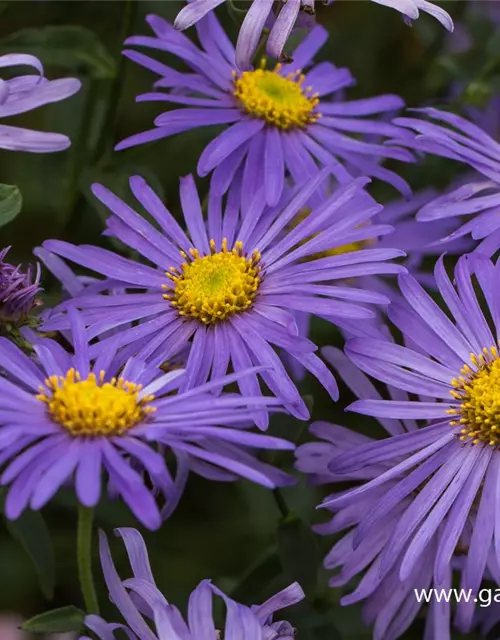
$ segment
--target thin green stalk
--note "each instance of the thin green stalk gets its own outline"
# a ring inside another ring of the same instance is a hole
[[[121,95],[125,71],[125,65],[126,59],[121,52],[121,47],[133,28],[135,21],[138,0],[124,0],[124,5],[122,19],[120,42],[120,47],[117,57],[117,71],[111,87],[102,129],[101,137],[95,153],[95,158],[101,166],[109,163],[113,149],[115,133],[115,126],[117,113]]]
[[[272,491],[274,499],[282,517],[285,519],[289,517],[291,512],[282,493],[280,489],[277,488]]]
[[[92,542],[93,520],[94,510],[79,504],[78,511],[77,553],[78,568],[79,580],[85,606],[85,609],[88,614],[99,614],[99,609],[94,586],[92,571]]]

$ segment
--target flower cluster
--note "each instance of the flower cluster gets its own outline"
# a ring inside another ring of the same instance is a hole
[[[316,59],[329,34],[314,22],[314,0],[255,0],[249,5],[235,46],[212,11],[225,0],[190,0],[172,24],[154,14],[145,18],[153,34],[127,37],[123,56],[156,75],[151,90],[136,99],[175,105],[155,118],[153,129],[132,135],[115,145],[119,151],[213,125],[219,127],[201,153],[194,175],[180,177],[179,210],[170,209],[143,175],[128,175],[128,194],[95,181],[89,189],[106,222],[98,246],[48,238],[33,251],[40,264],[25,271],[6,262],[9,247],[0,250],[0,475],[6,519],[17,520],[27,509],[40,510],[64,490],[78,503],[78,569],[87,612],[80,632],[111,640],[116,632],[134,640],[294,640],[297,631],[291,622],[274,620],[274,614],[306,597],[299,583],[272,582],[272,596],[261,605],[243,605],[205,579],[191,593],[186,616],[168,602],[154,580],[144,540],[135,528],[119,528],[133,574],[122,581],[114,564],[105,532],[100,532],[100,559],[109,596],[124,621],[110,624],[100,616],[93,586],[90,555],[92,513],[100,501],[117,500],[145,529],[156,530],[175,512],[192,474],[211,482],[249,481],[274,492],[286,526],[296,522],[279,490],[297,482],[286,463],[295,451],[295,469],[313,484],[332,487],[318,508],[330,518],[313,530],[338,537],[324,560],[332,588],[342,588],[341,605],[362,603],[363,619],[377,640],[401,638],[418,617],[425,618],[425,640],[450,640],[452,626],[466,634],[476,625],[488,630],[499,616],[476,614],[477,597],[485,580],[500,583],[500,259],[500,149],[492,122],[500,104],[495,97],[484,113],[470,108],[465,116],[425,107],[411,117],[402,115],[403,99],[391,94],[347,100],[344,92],[356,83],[350,70]],[[0,56],[0,66],[29,65],[38,73],[0,81],[0,116],[14,115],[70,97],[80,89],[79,79],[48,80],[38,59],[24,53]],[[309,421],[312,406],[305,398],[305,376],[333,402],[354,396],[347,410],[356,414],[352,428],[323,421],[312,422],[309,440],[297,446],[290,419]],[[440,192],[432,185],[414,193],[404,174],[406,164],[420,162],[424,153],[455,160],[472,170]],[[0,125],[0,148],[38,152],[62,151],[70,145],[68,137]],[[373,0],[398,10],[409,23],[424,10],[452,32],[454,26],[446,11],[425,0]],[[450,598],[424,603],[415,590],[448,589],[455,583],[473,596],[450,605]],[[65,292],[39,313],[42,265]],[[307,31],[299,44],[285,53],[288,39],[298,22]],[[388,184],[404,198],[377,202]],[[179,31],[195,24],[197,43]],[[275,436],[275,414],[288,418]],[[223,617],[211,609],[215,602],[225,605]]]

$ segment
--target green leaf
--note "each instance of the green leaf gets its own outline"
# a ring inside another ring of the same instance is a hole
[[[57,67],[90,75],[96,78],[113,78],[116,74],[116,66],[111,56],[96,34],[90,30],[79,26],[60,26],[22,29],[8,36],[0,42],[0,50],[5,53],[20,52],[33,55],[41,59],[45,65]]]
[[[26,621],[22,626],[22,629],[28,631],[36,633],[61,633],[73,631],[80,632],[82,631],[86,614],[81,610],[71,605],[42,613]]]
[[[254,601],[260,597],[262,590],[262,586],[268,584],[281,574],[282,569],[276,546],[272,546],[253,564],[247,570],[240,578],[235,586],[231,591],[231,597],[238,601]]]
[[[20,212],[22,207],[22,196],[19,188],[15,185],[0,184],[0,227],[1,227],[12,221]]]
[[[245,16],[247,12],[245,9],[241,9],[236,6],[234,0],[228,0],[225,4],[228,13],[232,20],[239,26],[241,25]]]
[[[288,580],[299,582],[307,597],[312,597],[315,591],[318,575],[318,551],[315,537],[309,526],[296,516],[292,514],[280,522],[277,533],[278,549],[284,572]]]
[[[301,605],[301,612],[299,615],[297,610],[289,610],[297,615],[295,624],[300,631],[300,635],[306,637],[311,640],[344,640],[349,636],[343,636],[339,631],[336,624],[339,617],[338,612],[334,610],[322,608],[321,610],[317,609],[315,604],[312,605],[304,601]],[[366,636],[370,637],[370,632],[368,629]],[[362,640],[362,635],[356,640]],[[288,619],[291,617],[289,613]]]
[[[21,516],[15,521],[6,520],[6,525],[13,538],[19,541],[32,560],[36,571],[41,590],[45,597],[50,600],[53,596],[55,581],[55,568],[53,547],[48,528],[41,514],[35,511],[25,510]]]

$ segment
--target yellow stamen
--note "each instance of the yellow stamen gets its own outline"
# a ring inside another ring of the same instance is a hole
[[[322,115],[313,111],[319,102],[318,94],[311,94],[311,86],[304,89],[302,85],[305,77],[300,70],[284,76],[279,73],[282,65],[278,64],[273,70],[265,70],[266,60],[262,59],[260,68],[250,71],[245,71],[240,75],[234,74],[234,95],[246,112],[255,117],[264,119],[270,124],[285,130],[293,128],[301,128],[316,121]]]
[[[155,408],[147,405],[154,399],[153,395],[138,398],[143,386],[126,381],[122,378],[114,378],[104,383],[105,373],[101,372],[98,377],[92,372],[83,381],[78,372],[71,368],[64,377],[53,376],[45,380],[45,387],[41,387],[37,399],[45,403],[51,419],[62,426],[73,436],[110,436],[121,435],[147,417]]]
[[[186,256],[187,261],[182,264],[180,272],[166,273],[172,284],[166,284],[163,288],[170,291],[162,296],[175,307],[181,316],[193,317],[208,325],[223,320],[232,315],[248,309],[254,301],[261,279],[260,253],[256,249],[249,258],[244,255],[242,243],[238,241],[230,251],[227,247],[227,240],[223,239],[221,251],[217,252],[215,242],[210,240],[211,255],[201,256],[196,248],[190,250],[191,260]]]
[[[459,433],[459,440],[475,445],[481,443],[496,447],[500,446],[500,360],[497,347],[494,346],[488,349],[484,347],[481,354],[470,354],[470,359],[473,366],[465,364],[460,371],[461,375],[451,381],[453,388],[450,392],[453,398],[460,401],[460,405],[446,412],[457,417],[449,424],[462,427]]]

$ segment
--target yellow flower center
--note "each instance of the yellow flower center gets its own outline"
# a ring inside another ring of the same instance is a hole
[[[255,298],[261,279],[260,253],[256,249],[249,258],[243,255],[243,244],[237,241],[232,250],[227,250],[227,239],[223,239],[221,252],[217,252],[214,240],[210,240],[211,254],[202,257],[196,249],[190,249],[190,257],[184,252],[180,253],[186,260],[178,271],[173,266],[167,274],[173,285],[162,285],[168,292],[163,297],[175,307],[181,316],[193,317],[208,325],[224,319],[249,308]]]
[[[98,379],[92,372],[84,381],[74,369],[70,369],[64,377],[53,376],[45,380],[45,387],[41,388],[37,399],[45,403],[51,419],[61,425],[73,436],[112,436],[121,435],[139,423],[149,414],[156,410],[148,405],[155,396],[138,397],[143,386],[126,381],[122,378],[114,378],[104,383],[105,372],[101,372]]]
[[[363,240],[345,244],[340,246],[315,253],[310,256],[302,259],[303,263],[322,258],[345,254],[358,251],[363,249],[371,244],[374,240],[370,239],[368,240]],[[288,226],[291,230],[294,228],[311,214],[311,208],[305,207],[299,210],[299,211]],[[300,243],[303,244],[309,240],[317,236],[317,232]]]
[[[265,70],[266,60],[262,59],[260,68],[244,72],[239,75],[233,72],[234,80],[234,95],[247,113],[255,117],[264,119],[270,124],[285,130],[293,128],[300,128],[316,121],[322,115],[313,111],[319,102],[318,94],[311,94],[312,87],[302,88],[305,77],[299,70],[285,76],[279,75],[280,64],[276,65],[275,70]]]
[[[457,415],[457,419],[450,422],[453,426],[458,425],[462,426],[460,438],[463,442],[469,440],[474,444],[484,443],[496,447],[500,445],[500,360],[497,347],[494,346],[488,349],[484,348],[482,354],[471,354],[471,362],[473,366],[465,365],[461,370],[461,376],[452,380],[454,389],[450,392],[453,398],[460,401],[460,406],[447,412],[453,415]]]
[[[371,242],[364,240],[345,244],[334,248],[319,252],[313,255],[312,258],[317,259],[325,257],[328,257],[345,254],[358,251],[364,249]]]

